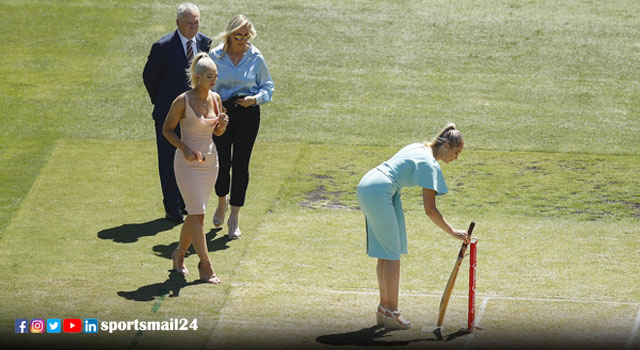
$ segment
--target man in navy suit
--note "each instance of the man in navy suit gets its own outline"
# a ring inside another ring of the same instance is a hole
[[[186,72],[190,65],[190,62],[198,52],[208,52],[211,44],[210,38],[198,32],[200,17],[200,11],[196,6],[190,3],[184,3],[178,7],[176,24],[177,30],[164,36],[153,44],[143,72],[144,83],[154,107],[152,115],[155,122],[159,172],[166,219],[179,223],[183,223],[184,204],[176,182],[173,165],[176,148],[168,142],[161,132],[167,114],[174,99],[180,94],[190,89]],[[180,136],[179,128],[175,128],[176,133]]]

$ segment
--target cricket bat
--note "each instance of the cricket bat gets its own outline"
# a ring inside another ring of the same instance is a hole
[[[445,290],[440,303],[437,327],[441,329],[443,322],[448,304],[454,285],[457,275],[465,254],[468,245],[465,241],[461,247],[456,261],[452,272],[447,283]],[[468,231],[469,238],[470,237],[474,228],[475,224],[474,222],[471,222]]]

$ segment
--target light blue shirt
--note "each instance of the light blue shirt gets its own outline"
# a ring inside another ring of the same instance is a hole
[[[255,97],[258,105],[264,104],[271,101],[274,89],[274,83],[261,52],[252,44],[236,67],[233,63],[228,54],[219,57],[223,50],[223,44],[218,44],[209,54],[217,66],[218,72],[218,80],[212,90],[218,93],[223,101],[235,96],[251,96]]]
[[[392,181],[394,186],[398,191],[403,187],[419,186],[425,188],[434,190],[438,196],[448,193],[448,189],[446,184],[439,164],[435,159],[427,146],[421,143],[414,143],[403,148],[391,158],[378,166],[377,169],[384,173]]]

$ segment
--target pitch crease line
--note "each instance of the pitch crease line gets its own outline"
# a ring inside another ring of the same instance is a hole
[[[529,301],[554,302],[581,303],[606,304],[640,306],[640,303],[636,302],[625,302],[615,301],[593,300],[569,299],[543,298],[526,298],[512,297],[490,296],[484,298],[488,298],[498,300]],[[345,291],[331,290],[330,293],[337,294],[375,295],[378,295],[378,292],[360,291]],[[412,297],[441,297],[441,294],[411,293],[400,293],[401,296]],[[468,298],[468,295],[452,295],[452,297],[459,298]]]
[[[481,304],[480,308],[474,323],[474,326],[479,327],[482,316],[486,308],[489,301],[493,297],[486,297]],[[475,334],[473,331],[466,340],[465,343],[464,349],[468,349],[470,346],[473,338]]]
[[[625,347],[625,350],[630,350],[639,330],[640,326],[640,309],[639,309],[633,326],[632,331],[628,340]]]

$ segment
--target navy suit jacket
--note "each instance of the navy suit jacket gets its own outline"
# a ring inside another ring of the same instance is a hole
[[[189,67],[185,52],[177,30],[164,36],[153,44],[146,64],[143,73],[143,80],[148,93],[154,106],[152,116],[158,122],[163,122],[174,99],[180,94],[190,89],[186,72]],[[203,34],[197,33],[195,37],[199,52],[209,52],[211,43],[211,39]]]

